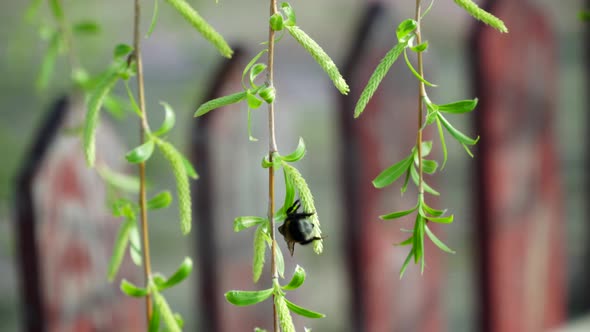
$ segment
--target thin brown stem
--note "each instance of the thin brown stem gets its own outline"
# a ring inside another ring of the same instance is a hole
[[[418,170],[419,178],[418,189],[420,195],[424,193],[423,179],[422,146],[423,109],[423,99],[426,95],[424,83],[419,80],[418,109],[418,131],[416,140],[418,157]],[[416,33],[416,41],[419,45],[422,41],[421,33],[421,0],[416,0],[415,19],[417,23]],[[424,77],[422,52],[417,52],[418,70],[421,77]]]
[[[137,68],[137,79],[139,107],[141,112],[140,135],[140,144],[144,144],[146,134],[149,130],[146,111],[145,100],[143,72],[140,43],[142,37],[140,33],[140,28],[141,6],[139,0],[135,0],[134,29],[134,58]],[[140,191],[139,195],[140,215],[142,238],[142,247],[144,272],[145,282],[147,287],[151,273],[151,266],[149,240],[148,218],[147,213],[146,187],[145,170],[145,162],[139,164]],[[148,325],[152,315],[152,299],[149,293],[146,297],[146,316]]]
[[[269,167],[269,194],[268,215],[270,223],[271,249],[271,272],[273,284],[277,281],[278,275],[276,261],[276,253],[275,224],[274,219],[275,201],[274,184],[275,180],[274,173],[274,166]],[[269,24],[268,54],[267,77],[267,83],[269,87],[274,87],[274,58],[275,32]],[[273,159],[273,154],[277,151],[277,147],[275,134],[274,101],[268,104],[269,147],[269,160],[272,165]],[[274,299],[275,295],[273,295],[273,331],[279,332],[279,323],[276,305]],[[277,7],[276,0],[270,0],[270,16],[274,15],[277,11]]]

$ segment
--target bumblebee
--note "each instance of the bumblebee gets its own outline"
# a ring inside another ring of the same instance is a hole
[[[293,256],[295,243],[298,243],[302,245],[308,244],[316,240],[321,240],[323,237],[312,236],[313,232],[314,224],[307,220],[308,217],[313,216],[316,212],[306,213],[308,212],[298,213],[297,211],[300,207],[300,203],[297,199],[290,208],[288,208],[286,212],[286,218],[283,224],[278,229],[283,236],[288,246],[291,256]]]

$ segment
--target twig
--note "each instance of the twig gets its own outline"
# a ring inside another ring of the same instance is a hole
[[[423,110],[423,99],[426,95],[424,83],[419,79],[418,110],[418,127],[417,140],[418,166],[419,181],[418,186],[419,195],[423,195],[424,191],[423,180],[422,145]],[[416,0],[415,19],[417,23],[416,33],[416,42],[418,45],[422,43],[421,32],[421,0]],[[418,68],[420,77],[424,77],[423,68],[422,52],[418,52],[417,55]]]

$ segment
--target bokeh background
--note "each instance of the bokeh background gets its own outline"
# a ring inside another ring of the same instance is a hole
[[[295,147],[298,136],[305,137],[309,153],[299,166],[315,195],[325,234],[329,235],[325,242],[326,251],[323,256],[315,256],[310,248],[297,248],[296,260],[287,260],[287,272],[296,262],[307,268],[309,279],[297,297],[300,302],[327,314],[329,318],[313,322],[314,331],[349,331],[347,304],[349,299],[342,239],[342,209],[339,193],[338,142],[335,93],[324,74],[314,62],[292,39],[286,38],[279,46],[277,53],[276,82],[279,98],[277,123],[279,148],[287,152]],[[54,78],[46,91],[36,91],[35,84],[46,43],[39,38],[38,27],[22,20],[27,1],[2,1],[0,5],[0,196],[0,331],[17,331],[20,325],[14,234],[13,183],[26,151],[45,113],[57,97],[68,92],[71,86],[66,61],[59,59]],[[587,136],[587,92],[583,67],[584,23],[577,19],[583,1],[561,1],[539,0],[533,1],[547,17],[554,30],[558,61],[556,127],[564,212],[567,288],[570,295],[587,282],[584,270],[587,227],[584,161]],[[176,109],[179,122],[169,138],[181,148],[188,145],[193,111],[206,90],[215,69],[221,60],[216,51],[199,36],[174,11],[160,3],[160,20],[153,35],[144,41],[144,65],[146,74],[148,110],[153,123],[161,121],[160,99],[168,102]],[[266,112],[253,112],[254,133],[261,141],[253,143],[247,141],[245,111],[231,113],[215,157],[221,163],[230,161],[231,167],[219,167],[230,174],[218,172],[221,189],[218,194],[217,218],[222,222],[217,235],[223,252],[239,251],[237,257],[249,264],[251,233],[232,233],[232,219],[240,215],[263,215],[266,208],[265,175],[258,163],[266,148]],[[443,312],[447,331],[477,331],[475,277],[473,257],[474,233],[469,176],[474,163],[452,142],[448,168],[440,177],[439,188],[444,190],[440,206],[452,207],[457,221],[444,229],[446,242],[458,252],[445,258],[441,274],[445,284]],[[467,99],[471,92],[466,42],[474,21],[451,1],[439,0],[424,23],[423,32],[430,44],[427,62],[431,78],[441,86],[432,92],[440,100]],[[64,1],[69,20],[92,19],[100,23],[102,30],[97,36],[76,40],[76,49],[83,64],[92,73],[98,73],[108,65],[113,47],[120,42],[131,43],[132,2],[105,1]],[[351,41],[353,30],[367,1],[338,0],[306,1],[292,0],[299,24],[340,64]],[[199,11],[231,44],[243,46],[249,54],[255,54],[267,36],[268,4],[264,1],[222,0],[217,4],[213,1],[190,1]],[[172,210],[154,215],[152,242],[156,270],[170,273],[185,255],[195,256],[193,237],[181,237],[176,221],[176,211]],[[172,306],[186,317],[188,331],[195,330],[199,319],[195,295],[196,280],[192,279],[169,293]],[[385,21],[389,21],[390,35],[401,18],[413,16],[414,1],[391,1]],[[147,171],[154,188],[173,188],[173,178],[153,176],[166,169],[165,159],[155,158]],[[136,145],[136,125],[131,116],[122,121],[112,120],[127,147]],[[143,23],[147,31],[153,1],[143,1],[145,7]],[[458,119],[458,127],[469,127],[473,120],[471,115]],[[583,316],[583,310],[569,306],[571,320]],[[45,7],[40,20],[53,24]],[[245,270],[243,285],[249,285],[249,271]],[[247,249],[236,248],[235,241],[241,241]],[[392,39],[382,32],[384,45]],[[124,95],[120,85],[116,91]]]

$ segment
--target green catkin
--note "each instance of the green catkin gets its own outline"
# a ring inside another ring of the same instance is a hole
[[[299,197],[304,211],[309,212],[314,212],[314,214],[308,218],[314,224],[314,237],[321,237],[321,233],[320,224],[317,211],[315,207],[313,196],[305,180],[297,169],[285,162],[283,162],[283,167],[286,173],[299,193]],[[316,240],[312,242],[315,253],[320,255],[323,251],[323,240]]]
[[[262,273],[265,261],[266,239],[266,235],[264,229],[264,225],[261,225],[256,228],[254,239],[253,267],[253,282],[257,283]]]
[[[282,332],[295,332],[295,328],[286,302],[284,296],[280,295],[275,295],[275,303],[277,311],[279,318],[279,322]]]
[[[165,0],[174,8],[206,39],[213,44],[224,57],[231,58],[233,51],[221,35],[200,16],[197,11],[193,8],[184,0]]]
[[[246,90],[241,92],[235,93],[230,95],[214,99],[207,102],[203,104],[199,107],[195,113],[195,117],[201,116],[215,109],[239,102],[245,99],[247,95]]]
[[[183,234],[188,234],[191,229],[191,204],[189,180],[182,156],[173,145],[163,140],[156,137],[152,137],[156,144],[170,164],[177,184],[177,190],[179,213],[181,230]]]
[[[357,119],[364,110],[379,86],[379,85],[391,67],[407,46],[405,43],[398,43],[389,51],[381,61],[371,76],[358,101],[354,111],[354,117]]]
[[[348,85],[340,73],[338,69],[332,60],[318,44],[302,30],[296,26],[286,26],[286,28],[293,37],[306,49],[329,76],[335,86],[342,94],[347,95],[350,89]]]
[[[454,0],[457,4],[468,12],[472,16],[476,19],[481,21],[491,26],[499,31],[507,34],[508,30],[503,21],[498,18],[490,13],[480,8],[477,4],[470,0]]]

